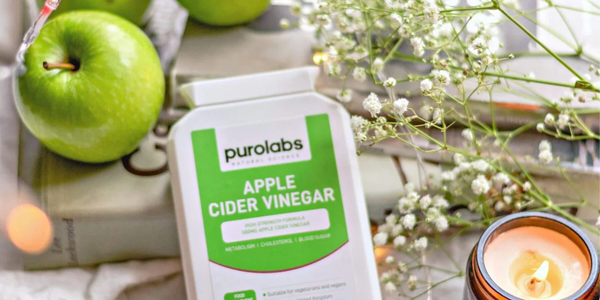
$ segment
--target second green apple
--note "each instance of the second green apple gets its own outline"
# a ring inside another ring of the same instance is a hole
[[[247,23],[255,19],[260,16],[270,3],[270,0],[177,0],[182,6],[188,10],[190,17],[207,24],[217,26],[229,26]]]

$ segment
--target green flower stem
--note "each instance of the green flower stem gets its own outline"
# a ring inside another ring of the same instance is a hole
[[[509,14],[498,4],[497,9],[511,21],[533,40],[545,50],[574,75],[581,80],[584,80],[584,78],[563,60],[551,50],[526,28]],[[497,0],[492,0],[496,3],[498,3]]]
[[[563,9],[575,11],[590,14],[600,16],[600,12],[596,12],[582,9],[579,8],[562,5],[560,5],[554,4],[553,6],[557,8],[561,8]]]
[[[551,81],[537,79],[520,76],[515,76],[503,74],[488,72],[484,72],[483,75],[509,79],[527,82],[543,84],[570,88],[575,88],[574,84],[563,83]],[[600,90],[599,90],[595,88],[591,87],[585,90],[591,90],[596,92],[600,92]]]
[[[412,300],[417,299],[423,295],[427,293],[432,289],[455,278],[460,277],[461,277],[465,274],[460,273],[453,276],[447,278],[430,286],[427,290],[415,296],[410,298]]]
[[[574,45],[563,36],[550,27],[537,21],[537,19],[528,15],[521,15],[529,21],[542,28],[555,37],[561,41],[570,48],[577,52],[579,54],[581,49]]]
[[[577,45],[580,50],[582,48],[572,27],[566,19],[561,9],[555,6],[554,7],[555,9],[568,29],[573,39]]]
[[[496,5],[490,5],[492,6],[478,7],[459,8],[442,10],[438,13],[450,13],[455,12],[474,11],[481,11],[495,9],[497,8]]]
[[[594,0],[586,0],[586,2],[587,2],[595,7],[600,10],[600,5],[594,2]]]
[[[517,57],[547,57],[552,56],[545,52],[514,52],[516,53],[511,53],[512,56]],[[575,58],[580,56],[579,54],[575,53],[555,53],[559,56],[564,57],[573,57]],[[506,56],[504,56],[498,58],[502,60],[505,59],[509,59],[508,55],[504,55]]]

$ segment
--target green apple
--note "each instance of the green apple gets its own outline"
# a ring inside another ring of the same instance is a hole
[[[242,24],[252,21],[261,15],[264,10],[268,7],[270,0],[177,0],[181,5],[188,10],[190,16],[199,21],[210,25],[219,26],[228,26]]]
[[[143,17],[151,0],[62,0],[57,10],[51,15],[53,16],[76,10],[99,10],[113,13],[122,17],[138,25],[142,25]],[[45,0],[36,0],[41,8],[44,4]]]
[[[135,150],[140,140],[148,133],[158,116],[164,99],[165,85],[163,73],[158,56],[152,44],[143,32],[131,22],[112,14],[96,11],[77,11],[64,14],[52,20],[43,27],[38,37],[25,55],[25,73],[17,78],[20,97],[16,97],[17,108],[24,123],[43,144],[53,151],[65,157],[79,161],[97,163],[115,160]]]

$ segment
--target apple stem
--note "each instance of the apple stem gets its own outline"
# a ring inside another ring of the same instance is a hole
[[[76,66],[70,63],[49,63],[44,61],[43,63],[43,67],[47,70],[58,69],[62,69],[75,70]]]

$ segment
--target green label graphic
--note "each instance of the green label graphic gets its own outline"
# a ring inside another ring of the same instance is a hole
[[[251,290],[246,290],[248,291],[244,291],[229,293],[225,294],[224,299],[225,300],[257,300],[255,291]]]
[[[348,241],[348,237],[329,121],[327,114],[320,114],[292,120],[285,126],[281,126],[282,121],[274,122],[273,128],[263,133],[245,126],[239,126],[239,130],[257,138],[254,142],[231,146],[236,142],[218,129],[210,129],[191,132],[209,260],[217,264],[239,270],[255,272],[274,272],[292,269],[313,263],[336,251]],[[275,164],[222,171],[219,158],[219,150],[225,162],[236,159],[239,164],[252,164],[254,159],[279,161]],[[305,126],[308,140],[304,141],[295,136],[286,136],[286,126]],[[249,153],[247,144],[274,150],[261,155],[242,156]],[[293,161],[295,155],[311,158],[303,161]],[[306,151],[310,148],[310,154],[296,154],[299,150]],[[275,138],[265,139],[263,135],[276,134]],[[266,122],[259,128],[270,128]],[[227,132],[233,132],[230,127]]]

